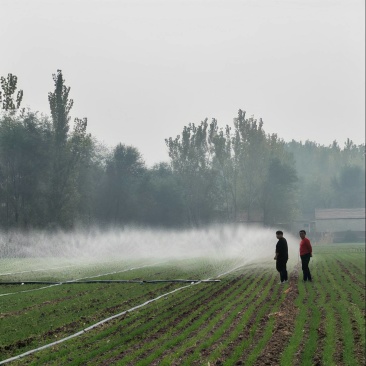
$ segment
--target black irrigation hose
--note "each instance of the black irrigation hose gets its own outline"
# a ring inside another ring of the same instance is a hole
[[[103,283],[136,283],[140,284],[149,283],[196,283],[200,282],[204,283],[209,282],[220,282],[220,280],[191,280],[175,279],[169,280],[170,279],[166,280],[110,280],[95,280],[73,281],[58,282],[50,281],[12,281],[6,282],[0,281],[0,285],[25,285],[40,284],[53,285],[76,284],[80,284]]]

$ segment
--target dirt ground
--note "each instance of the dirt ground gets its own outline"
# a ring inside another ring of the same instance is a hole
[[[297,265],[290,275],[289,283],[289,287],[283,291],[287,294],[283,303],[282,303],[279,311],[273,314],[269,314],[268,316],[275,316],[275,324],[272,336],[263,349],[260,355],[254,365],[256,366],[271,365],[279,365],[281,355],[294,331],[295,325],[295,320],[298,313],[298,310],[294,303],[299,294],[297,285],[299,268]]]

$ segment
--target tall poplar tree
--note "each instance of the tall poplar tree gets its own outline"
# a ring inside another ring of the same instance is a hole
[[[70,87],[67,87],[64,82],[62,71],[58,70],[53,76],[54,83],[55,87],[54,91],[49,93],[48,98],[51,112],[53,127],[53,144],[52,169],[50,183],[50,198],[49,202],[50,222],[55,225],[63,227],[72,226],[74,222],[78,203],[79,194],[77,190],[77,185],[78,171],[77,167],[84,152],[87,147],[90,136],[86,135],[87,119],[75,119],[73,132],[69,135],[70,123],[70,111],[73,105],[73,100],[69,98]]]
[[[7,78],[3,77],[0,78],[0,83],[1,87],[0,94],[0,100],[1,108],[5,111],[10,111],[15,110],[19,108],[23,97],[23,91],[19,90],[16,95],[14,95],[17,89],[17,76],[13,75],[14,74],[9,73]]]

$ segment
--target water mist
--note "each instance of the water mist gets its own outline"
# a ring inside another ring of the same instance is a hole
[[[52,234],[47,232],[35,231],[24,233],[14,231],[0,234],[0,281],[20,279],[24,280],[46,278],[72,280],[76,277],[91,277],[91,268],[93,274],[106,274],[110,271],[115,271],[134,266],[154,265],[154,263],[173,263],[178,266],[185,266],[190,264],[205,265],[209,263],[211,267],[211,277],[216,277],[244,266],[251,264],[258,266],[272,264],[277,240],[275,236],[275,229],[240,225],[216,225],[198,229],[180,230],[169,230],[131,227],[104,231],[97,228],[67,232],[60,231]],[[298,240],[292,236],[285,233],[289,246],[290,261],[297,260]]]

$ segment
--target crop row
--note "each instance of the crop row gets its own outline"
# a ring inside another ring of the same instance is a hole
[[[360,268],[357,273],[357,279],[344,270],[348,267],[354,267],[360,260],[357,254],[347,255],[332,252],[317,255],[310,268],[314,279],[312,283],[299,283],[299,296],[296,301],[299,311],[293,335],[281,358],[281,364],[302,365],[360,365],[365,363],[365,277]]]
[[[285,285],[278,285],[278,275],[272,266],[249,266],[225,276],[219,283],[202,283],[188,287],[137,310],[103,324],[77,338],[30,355],[14,364],[81,365],[253,365],[273,364],[288,365],[365,365],[365,258],[356,249],[339,251],[331,247],[325,249],[314,247],[314,255],[310,265],[314,281],[310,283],[302,283],[299,264],[290,263],[290,282]],[[30,344],[21,344],[28,338],[17,330],[7,344],[16,348],[8,349],[2,348],[9,356],[65,336],[99,320],[169,291],[180,286],[175,284],[155,285],[79,285],[69,287],[49,289],[30,296],[15,296],[7,304],[7,309],[0,325],[13,326],[34,318],[44,324],[34,330]],[[129,273],[129,278],[137,279],[148,275],[158,278],[174,277],[209,276],[217,264],[192,262],[180,266],[162,266]],[[40,311],[44,314],[45,322],[37,318]],[[52,332],[46,328],[51,320],[53,324]],[[24,333],[30,334],[30,328]]]
[[[3,297],[1,302],[0,325],[1,329],[0,336],[0,354],[2,359],[42,345],[69,335],[107,317],[142,303],[150,299],[179,287],[181,284],[153,284],[149,285],[127,284],[99,284],[91,285],[73,284],[48,288],[41,291],[22,293],[16,293],[12,296]],[[129,279],[144,278],[162,278],[162,276],[174,277],[177,272],[175,268],[165,267],[155,267],[126,272],[125,277]],[[1,286],[9,291],[16,291],[14,286]],[[200,275],[199,270],[192,274]]]
[[[247,330],[252,337],[256,334],[255,330],[258,325],[257,317],[262,318],[268,307],[268,311],[273,309],[278,298],[279,287],[273,287],[274,276],[260,270],[253,273],[229,277],[218,284],[204,284],[196,285],[178,295],[171,296],[152,305],[147,309],[143,309],[129,314],[122,319],[116,319],[92,332],[71,342],[57,346],[51,351],[43,351],[28,358],[35,364],[46,362],[52,364],[67,363],[126,364],[171,364],[177,360],[185,360],[189,364],[197,358],[205,357],[207,350],[216,349],[218,359],[221,353],[220,344],[223,349],[234,340],[238,339],[249,344],[247,334],[240,334],[240,329],[245,329],[245,323],[250,324]],[[237,351],[241,346],[237,343],[232,352],[240,358],[242,354]],[[214,352],[209,351],[211,358],[216,357]]]

